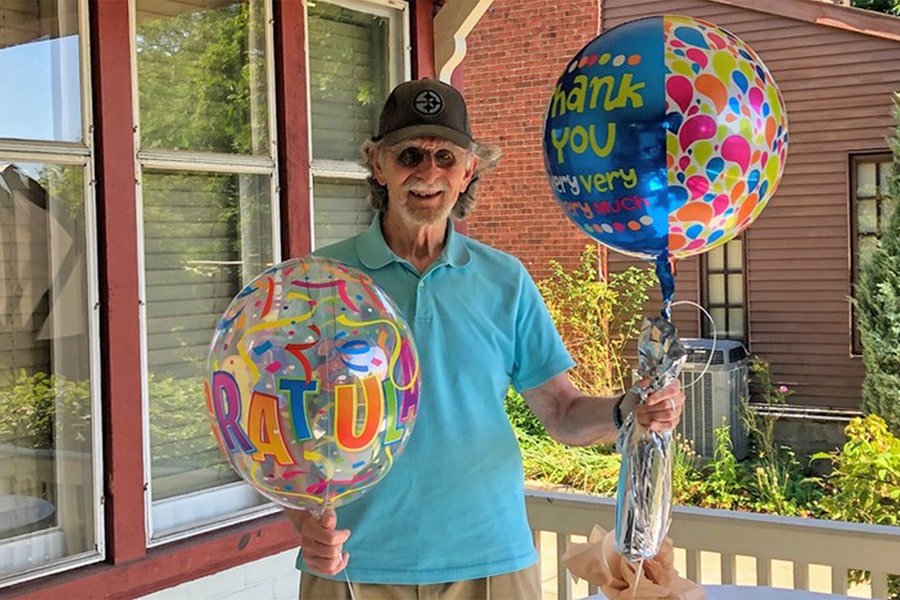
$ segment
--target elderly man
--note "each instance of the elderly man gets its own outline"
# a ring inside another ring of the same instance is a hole
[[[317,252],[369,273],[402,310],[413,331],[419,352],[422,381],[420,413],[406,449],[385,478],[363,498],[316,519],[306,511],[287,511],[300,533],[301,598],[350,598],[353,591],[361,599],[453,599],[495,598],[524,600],[541,597],[537,558],[525,512],[523,472],[519,448],[503,407],[509,385],[516,387],[552,436],[562,444],[585,445],[614,440],[623,415],[633,410],[639,422],[656,430],[675,428],[685,399],[676,382],[637,406],[631,396],[586,397],[570,383],[566,372],[574,365],[531,278],[518,259],[456,232],[452,218],[463,219],[474,206],[477,177],[495,165],[500,153],[473,140],[464,99],[454,87],[426,78],[397,86],[388,97],[380,118],[378,134],[363,146],[370,173],[371,201],[378,213],[368,231]]]

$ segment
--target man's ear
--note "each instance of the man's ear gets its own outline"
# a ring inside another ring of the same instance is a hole
[[[378,183],[383,186],[386,185],[386,181],[383,172],[381,164],[381,152],[375,148],[368,148],[367,151],[369,162],[372,166],[373,176]]]
[[[469,186],[472,182],[479,162],[479,158],[477,156],[473,155],[467,163],[467,167],[465,173],[464,185],[463,189],[467,190]]]

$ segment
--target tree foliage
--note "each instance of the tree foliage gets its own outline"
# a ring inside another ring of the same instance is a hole
[[[863,357],[866,373],[863,384],[862,410],[883,417],[894,434],[900,434],[900,210],[895,209],[874,250],[861,265],[856,301],[859,327],[863,348]],[[889,141],[894,154],[894,160],[889,192],[894,199],[900,198],[900,95],[896,95],[894,113],[898,121],[895,134]]]
[[[606,282],[598,278],[598,252],[596,244],[588,244],[582,252],[580,262],[574,270],[566,270],[558,261],[550,260],[551,276],[537,283],[556,326],[577,366],[569,373],[579,390],[592,395],[605,395],[622,390],[631,383],[631,373],[625,357],[626,345],[637,337],[645,303],[655,278],[651,270],[630,267],[621,273],[612,274]]]
[[[900,16],[900,0],[851,0],[851,6],[862,9]]]
[[[184,13],[170,18],[145,21],[138,26],[137,49],[142,147],[247,154],[253,152],[253,127],[264,125],[265,115],[251,114],[254,96],[261,93],[257,86],[264,83],[251,76],[253,71],[264,73],[263,55],[255,50],[254,40],[257,35],[248,3],[236,3],[215,9]]]

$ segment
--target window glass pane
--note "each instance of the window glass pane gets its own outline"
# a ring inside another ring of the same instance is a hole
[[[223,0],[197,3],[137,0],[137,61],[141,147],[146,148],[265,155],[269,153],[266,96],[267,84],[265,32],[266,22],[262,0],[228,1]]]
[[[726,309],[722,308],[713,308],[708,310],[713,319],[718,337],[725,337],[728,330],[726,323]]]
[[[739,273],[737,274],[730,274],[727,276],[728,288],[728,304],[733,305],[743,305],[743,275]]]
[[[79,46],[77,4],[73,1],[4,0],[0,5],[0,78],[4,83],[0,85],[0,138],[10,138],[49,141],[78,142],[82,139]]]
[[[368,184],[363,181],[341,180],[326,178],[316,178],[314,182],[314,200],[316,247],[320,248],[347,238],[364,230],[371,224],[374,214],[368,203]]]
[[[240,288],[272,264],[269,176],[207,173],[181,173],[144,170],[143,184],[147,346],[148,353],[152,498],[157,500],[217,486],[237,479],[220,453],[207,417],[203,387],[208,349],[217,320]]]
[[[727,259],[727,269],[731,271],[743,271],[743,256],[742,239],[736,238],[726,244],[728,254]]]
[[[708,300],[710,304],[724,304],[726,301],[725,286],[725,276],[722,274],[710,274],[708,277]]]
[[[892,215],[895,209],[897,201],[892,197],[886,196],[881,199],[881,224],[880,233],[884,233],[887,229]]]
[[[707,253],[707,268],[711,271],[719,271],[723,270],[725,263],[725,244],[714,248]]]
[[[96,549],[94,509],[99,503],[93,484],[91,381],[91,341],[88,294],[88,265],[83,188],[84,167],[41,163],[20,164],[0,163],[0,577],[41,566],[58,559]]]
[[[859,244],[858,248],[859,256],[859,265],[862,266],[875,248],[878,242],[878,238],[874,236],[865,236],[859,238]]]
[[[731,339],[742,339],[744,334],[744,312],[743,308],[732,308],[728,310],[728,326],[727,337]]]
[[[886,161],[879,163],[879,193],[883,196],[889,193],[890,189],[890,179],[892,172],[892,165],[891,161]]]
[[[877,215],[877,202],[872,198],[867,200],[859,200],[857,203],[857,232],[860,234],[874,233],[876,231]]]
[[[876,168],[876,164],[869,162],[859,162],[856,169],[857,188],[856,192],[857,198],[871,198],[875,196],[877,191]]]
[[[376,133],[378,112],[389,90],[388,38],[390,33],[388,19],[323,2],[309,3],[309,53],[312,137],[314,158],[356,161],[363,141]]]

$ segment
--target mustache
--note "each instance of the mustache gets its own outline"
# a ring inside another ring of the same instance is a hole
[[[449,191],[448,186],[440,182],[435,182],[427,185],[424,181],[412,181],[402,186],[403,192],[412,192],[425,195]]]

